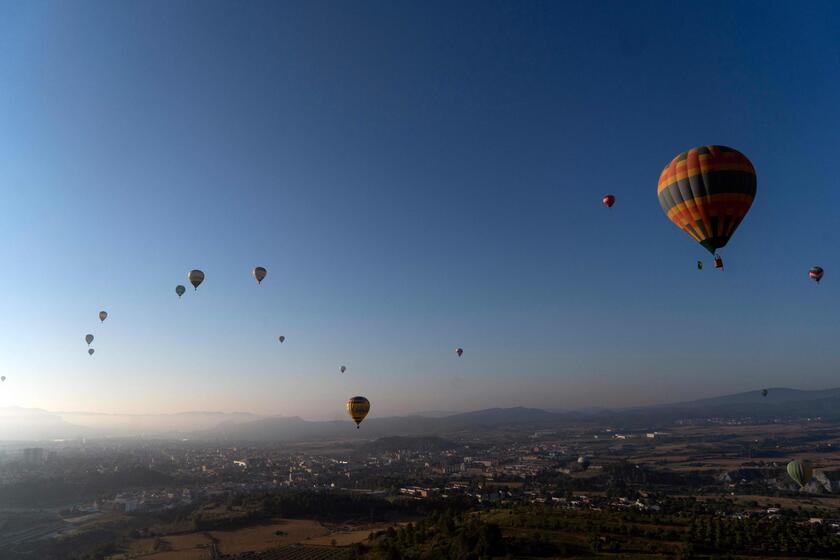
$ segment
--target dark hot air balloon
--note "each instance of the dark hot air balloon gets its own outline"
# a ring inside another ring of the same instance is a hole
[[[357,425],[357,430],[360,424],[367,415],[370,409],[370,403],[367,398],[360,396],[354,396],[347,401],[346,408],[347,413]]]
[[[456,349],[456,353],[460,358],[463,354],[463,349],[459,347],[459,348]]]
[[[761,390],[762,396],[766,397],[768,393],[768,390],[766,389]]]
[[[197,290],[197,288],[203,281],[205,277],[204,273],[200,270],[195,269],[189,272],[187,276],[188,280],[193,285],[195,290]]]
[[[614,195],[610,194],[604,196],[602,200],[603,204],[609,208],[610,208],[614,205],[615,201],[616,200]]]
[[[255,278],[260,285],[262,280],[266,277],[267,273],[266,269],[262,267],[257,267],[253,269],[252,273]]]
[[[182,285],[177,285],[175,289],[175,291],[179,298],[184,294],[186,290],[184,286]]]
[[[92,334],[88,334],[85,336],[85,340],[88,346],[89,345],[90,345],[94,339],[94,337]]]
[[[105,322],[103,321],[108,317],[108,313],[104,310],[99,312],[99,318],[101,322]]]
[[[286,337],[282,335],[278,337],[278,339],[281,344],[285,342]]]
[[[93,348],[89,348],[88,351],[88,353],[91,357],[94,354],[95,350]]]
[[[341,373],[345,373],[347,368],[343,365],[340,366],[340,371]]]
[[[658,199],[663,210],[672,222],[715,256],[715,268],[722,268],[724,264],[716,252],[727,244],[749,210],[756,194],[757,184],[755,169],[749,160],[737,150],[723,146],[709,145],[691,149],[676,156],[662,171],[658,185]]]
[[[819,283],[822,278],[824,274],[824,270],[818,266],[812,266],[809,271],[809,278]]]

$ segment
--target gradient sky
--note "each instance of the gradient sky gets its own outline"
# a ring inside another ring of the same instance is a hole
[[[339,419],[347,396],[368,395],[375,415],[519,405],[559,408],[653,403],[773,386],[820,388],[840,385],[838,348],[840,81],[840,2],[706,2],[691,9],[679,2],[111,2],[0,1],[0,370],[9,378],[0,388],[0,406],[129,413],[219,409]],[[724,273],[712,269],[708,254],[664,217],[655,194],[660,171],[675,154],[698,144],[732,145],[750,157],[758,172],[758,194],[751,211],[725,251]],[[179,301],[172,290],[193,267],[206,271],[206,282]],[[827,270],[819,287],[806,277],[813,263]],[[270,272],[259,288],[249,273],[258,264]],[[88,357],[83,336],[95,334],[95,357]],[[609,191],[619,199],[610,211],[599,200]],[[104,307],[111,317],[100,326],[96,313]]]

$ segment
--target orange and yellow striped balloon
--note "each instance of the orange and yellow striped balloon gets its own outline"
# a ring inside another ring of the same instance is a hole
[[[662,171],[658,185],[658,197],[661,207],[670,220],[713,254],[720,248],[725,246],[747,213],[755,197],[757,183],[755,170],[748,158],[736,150],[725,146],[710,145],[694,148],[676,156]]]

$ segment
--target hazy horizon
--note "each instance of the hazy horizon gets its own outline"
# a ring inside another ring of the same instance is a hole
[[[0,3],[0,184],[3,194],[0,353],[0,407],[126,414],[160,414],[204,409],[343,420],[345,399],[362,394],[372,402],[371,418],[432,410],[462,411],[515,406],[561,409],[659,404],[776,386],[816,389],[833,386],[840,363],[836,348],[837,193],[835,174],[840,88],[840,3],[763,4],[712,2],[689,18],[684,5],[665,2],[530,3],[148,2],[46,2]],[[704,144],[730,145],[750,157],[759,176],[755,204],[723,253],[726,271],[714,270],[709,254],[666,219],[656,198],[661,169],[679,152]],[[808,268],[818,263],[827,271],[820,285],[808,280]],[[207,275],[196,292],[185,277],[195,267]],[[250,272],[256,266],[267,267],[268,277],[258,286]],[[607,192],[618,198],[611,210],[600,203]],[[90,332],[96,353],[88,357],[84,336]],[[178,283],[188,288],[181,300],[173,292]]]
[[[72,418],[81,417],[101,418],[105,420],[118,417],[129,418],[164,417],[198,415],[251,416],[255,418],[265,418],[278,417],[287,418],[298,417],[310,421],[346,420],[344,410],[323,415],[287,414],[280,412],[258,412],[246,410],[209,409],[205,410],[191,409],[163,412],[133,412],[123,411],[99,412],[80,410],[50,410],[36,407],[0,406],[0,411],[17,409],[28,410],[38,410],[57,415],[73,423]],[[525,408],[540,409],[553,412],[572,412],[605,409],[620,410],[681,403],[744,393],[759,392],[763,387],[749,389],[732,393],[695,394],[683,399],[656,400],[649,402],[632,403],[619,406],[609,406],[601,404],[588,404],[584,403],[571,407],[540,406],[527,403],[496,405],[485,407],[445,410],[418,409],[394,411],[390,413],[372,412],[369,417],[409,416],[416,415],[441,416],[454,415],[496,408],[506,409],[517,408]],[[828,386],[811,389],[791,387],[767,387],[771,390],[816,391],[828,391],[840,389],[840,386]]]

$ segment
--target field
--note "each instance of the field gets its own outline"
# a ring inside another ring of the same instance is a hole
[[[820,470],[840,470],[840,437],[836,437],[836,425],[817,421],[803,421],[798,423],[722,424],[695,426],[673,426],[664,437],[651,438],[639,437],[617,441],[612,439],[587,442],[591,448],[592,455],[602,462],[610,462],[612,458],[629,461],[636,464],[669,469],[678,472],[707,472],[737,469],[751,463],[777,464],[780,468],[793,458],[808,459]],[[821,444],[821,451],[815,451],[817,444]]]
[[[173,535],[157,538],[145,538],[133,540],[128,552],[112,558],[154,560],[205,560],[214,543],[221,554],[236,554],[252,551],[262,551],[290,545],[319,545],[323,547],[346,546],[365,540],[371,532],[385,530],[390,524],[373,524],[354,528],[340,527],[330,528],[317,521],[293,519],[279,519],[269,524],[247,527],[229,531],[217,530]],[[296,548],[286,550],[288,554],[304,554],[303,549]],[[323,554],[316,549],[312,549],[306,554]]]

